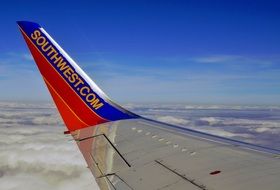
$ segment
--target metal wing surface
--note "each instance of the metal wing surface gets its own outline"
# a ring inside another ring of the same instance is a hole
[[[127,120],[117,121],[83,129],[71,132],[78,145],[87,163],[89,168],[95,177],[101,189],[117,189],[124,190],[129,189],[142,190],[147,189],[202,190],[250,190],[248,189],[261,190],[265,189],[276,190],[280,190],[280,170],[279,153],[277,150],[267,149],[249,144],[205,134],[191,130],[146,119],[133,119]]]

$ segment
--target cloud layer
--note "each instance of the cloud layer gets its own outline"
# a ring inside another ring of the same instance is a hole
[[[86,168],[86,164],[75,143],[70,141],[71,137],[67,137],[62,134],[64,130],[61,119],[52,104],[45,104],[41,105],[37,104],[19,103],[0,103],[0,118],[0,185],[1,189],[6,190],[28,189],[29,190],[60,190],[65,189],[69,190],[80,189],[86,190],[99,189],[96,184],[91,172]]]
[[[164,122],[171,123],[177,125],[220,136],[248,142],[280,150],[280,142],[279,138],[280,132],[280,106],[245,106],[213,105],[197,105],[175,104],[145,104],[147,105],[139,104],[134,105],[130,104],[128,108],[133,109],[141,115]]]
[[[86,164],[75,143],[71,141],[71,137],[63,135],[64,127],[62,122],[53,104],[47,103],[0,102],[0,187],[4,190],[15,190],[20,189],[27,190],[60,190],[65,189],[69,190],[74,189],[90,190],[98,188],[92,175],[86,167]],[[280,108],[273,106],[268,107],[258,106],[234,106],[212,105],[199,105],[171,104],[167,105],[155,104],[127,104],[126,107],[132,111],[144,116],[164,122],[170,123],[213,134],[257,144],[277,149],[280,149]]]

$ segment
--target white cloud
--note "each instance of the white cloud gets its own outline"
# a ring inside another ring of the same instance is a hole
[[[156,117],[156,119],[162,122],[173,124],[178,125],[186,125],[190,123],[190,121],[185,119],[179,118],[172,116],[160,116]]]
[[[217,118],[213,117],[203,117],[199,119],[202,121],[204,121],[208,123],[208,125],[214,125],[219,123],[220,121],[221,123],[221,120]]]
[[[63,135],[64,130],[61,119],[53,107],[46,104],[42,106],[34,104],[21,104],[9,103],[3,104],[2,102],[0,113],[0,120],[1,124],[0,131],[0,185],[1,189],[10,190],[24,189],[33,190],[37,189],[44,190],[60,190],[65,189],[69,190],[80,189],[86,190],[99,189],[91,173],[87,168],[86,164],[74,141],[68,141],[72,138]]]
[[[158,116],[157,115],[156,120],[176,125],[184,126],[188,128],[192,128],[192,129],[210,134],[211,134],[223,137],[236,137],[249,138],[253,136],[251,134],[247,134],[234,132],[226,131],[225,129],[209,127],[198,127],[193,124],[192,121],[176,117],[172,116]],[[222,122],[221,120],[213,117],[204,117],[200,118],[201,121],[205,121],[207,122],[209,126]]]
[[[276,135],[280,133],[280,123],[278,123],[278,126],[274,127],[275,126],[274,124],[270,125],[265,125],[265,122],[263,125],[257,126],[253,128],[250,128],[250,131],[253,131],[259,133],[267,133],[276,134]]]
[[[249,134],[239,133],[235,133],[227,131],[223,129],[217,128],[207,128],[209,129],[203,128],[196,128],[196,130],[210,134],[216,135],[218,136],[230,138],[231,137],[237,137],[250,138],[253,136]]]
[[[232,61],[242,58],[241,56],[225,55],[211,55],[213,56],[208,56],[193,58],[193,61],[201,63],[225,63],[229,61]]]

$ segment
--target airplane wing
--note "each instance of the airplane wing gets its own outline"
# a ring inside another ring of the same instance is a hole
[[[65,124],[68,129],[65,133],[71,134],[76,142],[99,186],[103,190],[112,189],[123,190],[166,189],[185,190],[276,190],[280,190],[280,151],[211,135],[185,128],[155,121],[142,117],[128,111],[112,101],[82,70],[69,56],[50,36],[41,26],[36,23],[19,20],[18,25],[57,107]]]

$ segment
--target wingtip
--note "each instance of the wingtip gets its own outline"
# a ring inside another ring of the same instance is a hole
[[[35,27],[39,27],[41,26],[37,23],[28,21],[16,21],[16,23],[17,23],[19,27],[23,28],[31,26]]]

